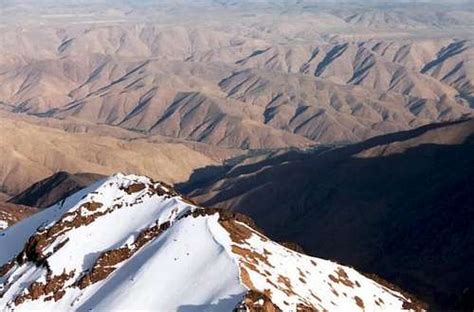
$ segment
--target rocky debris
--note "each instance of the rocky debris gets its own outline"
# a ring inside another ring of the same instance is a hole
[[[142,183],[135,183],[125,187],[123,187],[120,189],[124,191],[129,195],[140,191],[146,188],[146,185]]]
[[[260,293],[253,290],[249,290],[242,301],[234,310],[234,312],[281,312],[281,309],[274,305],[268,295],[264,293]]]
[[[348,277],[347,273],[345,272],[343,268],[338,268],[338,269],[335,273],[335,275],[331,274],[329,274],[329,279],[333,281],[333,282],[340,283],[344,284],[345,286],[353,288],[355,285]]]
[[[278,255],[273,254],[272,243],[261,249],[255,249],[255,241],[268,242],[267,238],[241,222],[231,219],[219,220],[220,224],[228,231],[232,241],[231,251],[239,257],[240,273],[240,279],[250,291],[241,305],[246,307],[251,311],[274,311],[275,299],[275,293],[279,292],[296,302],[297,311],[322,311],[328,308],[320,304],[322,299],[312,292],[304,296],[298,289],[309,286],[312,273],[298,268],[298,279],[293,275],[287,275],[283,273],[275,274],[277,268],[276,261]],[[334,271],[327,276],[327,286],[335,297],[348,297],[351,292],[358,293],[362,286],[358,280],[351,278],[344,268],[336,265]],[[399,290],[385,283],[386,290],[391,292],[402,302],[405,309],[420,311],[426,309],[426,305],[408,294],[397,295]],[[353,299],[356,306],[363,310],[367,308],[366,303],[359,295],[354,295]],[[289,249],[283,249],[284,258],[289,257],[300,258],[304,256]],[[381,308],[388,307],[382,299],[378,298],[375,304]],[[308,265],[318,268],[318,264],[315,260],[309,258]],[[254,282],[259,279],[265,280],[266,286],[262,287]],[[283,302],[284,306],[290,306],[288,302]]]
[[[26,293],[20,295],[15,298],[14,302],[17,306],[21,304],[26,300],[35,300],[43,296],[46,296],[44,300],[47,301],[52,300],[57,301],[63,297],[65,293],[64,287],[66,282],[74,276],[74,271],[68,273],[64,272],[63,274],[56,276],[52,276],[52,274],[49,270],[45,282],[34,282],[28,286]]]
[[[19,221],[39,211],[35,208],[6,202],[0,202],[0,231],[5,229]]]
[[[75,285],[81,289],[106,278],[116,269],[116,265],[128,259],[147,243],[155,238],[170,227],[170,222],[165,222],[165,223],[158,225],[157,224],[141,232],[136,239],[131,245],[127,245],[123,247],[107,251],[101,254],[92,267],[91,270],[81,277]]]

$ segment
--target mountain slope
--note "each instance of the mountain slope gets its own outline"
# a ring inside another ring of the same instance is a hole
[[[40,309],[52,310],[127,309],[149,309],[163,311],[252,311],[256,310],[273,311],[368,310],[420,310],[421,306],[407,295],[376,282],[351,269],[332,262],[302,255],[273,242],[252,228],[247,218],[213,209],[199,208],[173,191],[169,186],[143,177],[117,174],[80,191],[61,202],[7,229],[0,236],[0,307],[5,311]]]
[[[105,177],[103,175],[88,173],[80,173],[72,174],[62,171],[57,173],[56,173],[49,177],[34,184],[19,194],[10,199],[9,202],[17,204],[25,205],[40,208],[46,208],[51,206],[61,200],[100,179]]]
[[[175,144],[163,142],[151,143],[141,139],[129,140],[94,134],[86,131],[82,133],[73,133],[40,125],[30,123],[25,120],[10,118],[8,115],[0,118],[0,191],[14,196],[33,184],[59,171],[67,171],[71,173],[84,172],[100,174],[110,174],[116,171],[131,171],[139,173],[147,172],[151,176],[172,182],[185,181],[195,168],[217,163],[208,157],[182,144]]]
[[[474,157],[474,119],[454,123],[436,124],[409,131],[379,137],[357,144],[334,148],[318,149],[304,153],[293,152],[260,161],[234,165],[222,169],[214,168],[220,175],[200,181],[197,174],[182,190],[204,205],[228,208],[250,215],[273,239],[295,241],[311,254],[316,254],[348,264],[362,270],[372,270],[384,278],[391,280],[425,300],[443,309],[458,309],[469,296],[474,278],[469,264],[473,256],[473,230],[469,223],[474,213]]]

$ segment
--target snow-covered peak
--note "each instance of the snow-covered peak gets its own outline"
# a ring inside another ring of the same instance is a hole
[[[332,262],[306,256],[281,246],[254,230],[245,217],[214,209],[201,208],[176,193],[170,186],[141,176],[116,174],[72,195],[65,200],[9,228],[0,234],[0,310],[87,310],[140,309],[160,311],[253,311],[261,307],[266,311],[284,311],[418,309],[412,298],[365,277],[354,270]]]

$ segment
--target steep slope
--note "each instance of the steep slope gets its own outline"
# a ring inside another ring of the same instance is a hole
[[[173,137],[179,137],[205,143],[228,147],[236,147],[245,149],[252,148],[263,148],[267,147],[278,148],[290,146],[297,146],[301,147],[314,144],[310,139],[273,128],[251,119],[241,112],[247,109],[241,106],[239,102],[216,101],[216,100],[198,93],[190,93],[188,94],[179,94],[163,115],[151,129],[151,132]]]
[[[105,177],[103,175],[88,173],[81,173],[71,174],[67,172],[61,171],[49,177],[34,184],[19,194],[10,199],[8,202],[40,208],[46,208],[51,206],[59,201],[99,180]]]
[[[406,294],[378,283],[351,269],[332,262],[302,255],[271,241],[251,227],[251,223],[243,216],[198,207],[181,197],[168,186],[144,177],[117,174],[76,193],[65,200],[9,228],[0,234],[0,307],[7,311],[39,309],[52,310],[83,310],[144,309],[164,311],[253,311],[257,310],[272,311],[360,310],[420,310],[421,306]]]
[[[327,143],[356,141],[384,133],[398,131],[432,122],[434,120],[449,120],[458,119],[471,113],[471,109],[467,105],[442,96],[436,100],[425,98],[363,88],[356,86],[347,86],[301,74],[269,73],[259,70],[251,69],[237,72],[221,81],[219,85],[229,98],[241,101],[253,107],[258,106],[262,108],[265,123],[276,128],[281,128],[320,143]],[[422,87],[424,91],[430,90]],[[380,78],[375,79],[380,82]]]
[[[473,256],[473,229],[468,221],[473,217],[474,163],[474,119],[465,121],[431,125],[410,131],[381,136],[358,144],[335,148],[322,148],[306,152],[290,152],[273,158],[212,169],[220,175],[200,180],[197,173],[182,190],[204,205],[226,207],[249,215],[274,239],[294,241],[310,253],[337,260],[363,270],[372,270],[386,279],[393,281],[441,309],[470,308],[465,302],[471,295],[474,277],[469,264]]]
[[[429,74],[444,83],[453,86],[459,91],[461,95],[469,101],[472,107],[474,107],[474,83],[473,79],[474,75],[474,54],[466,52],[473,49],[473,41],[459,40],[459,41],[455,41],[445,46],[437,52],[436,58],[429,62],[422,68],[421,72],[425,74]]]
[[[216,163],[214,160],[181,144],[174,144],[161,142],[157,144],[138,139],[134,140],[123,140],[108,136],[96,135],[87,132],[81,133],[72,133],[61,130],[33,124],[22,120],[17,120],[6,117],[0,117],[0,190],[12,196],[17,194],[33,184],[61,170],[67,171],[71,173],[86,172],[101,174],[109,174],[115,171],[132,171],[140,173],[147,173],[153,177],[165,179],[172,182],[183,181],[187,179],[194,169]]]

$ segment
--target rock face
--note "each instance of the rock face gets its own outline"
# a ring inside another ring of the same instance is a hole
[[[441,309],[474,308],[468,299],[473,288],[474,275],[469,264],[474,256],[473,228],[469,221],[474,215],[474,119],[450,123],[436,124],[409,131],[377,137],[359,144],[301,152],[291,152],[261,161],[232,165],[217,171],[221,176],[208,177],[200,182],[197,175],[191,184],[181,190],[203,205],[226,208],[250,215],[273,239],[293,241],[302,246],[308,253],[336,260],[362,270],[373,271],[384,278],[392,281]]]
[[[169,185],[138,176],[117,174],[76,193],[63,201],[9,228],[0,234],[0,308],[5,311],[26,310],[76,310],[145,309],[163,311],[205,310],[210,311],[255,311],[388,310],[422,310],[422,304],[386,283],[381,284],[351,269],[332,262],[300,254],[272,241],[255,229],[251,221],[244,216],[214,209],[201,208],[179,195]]]

